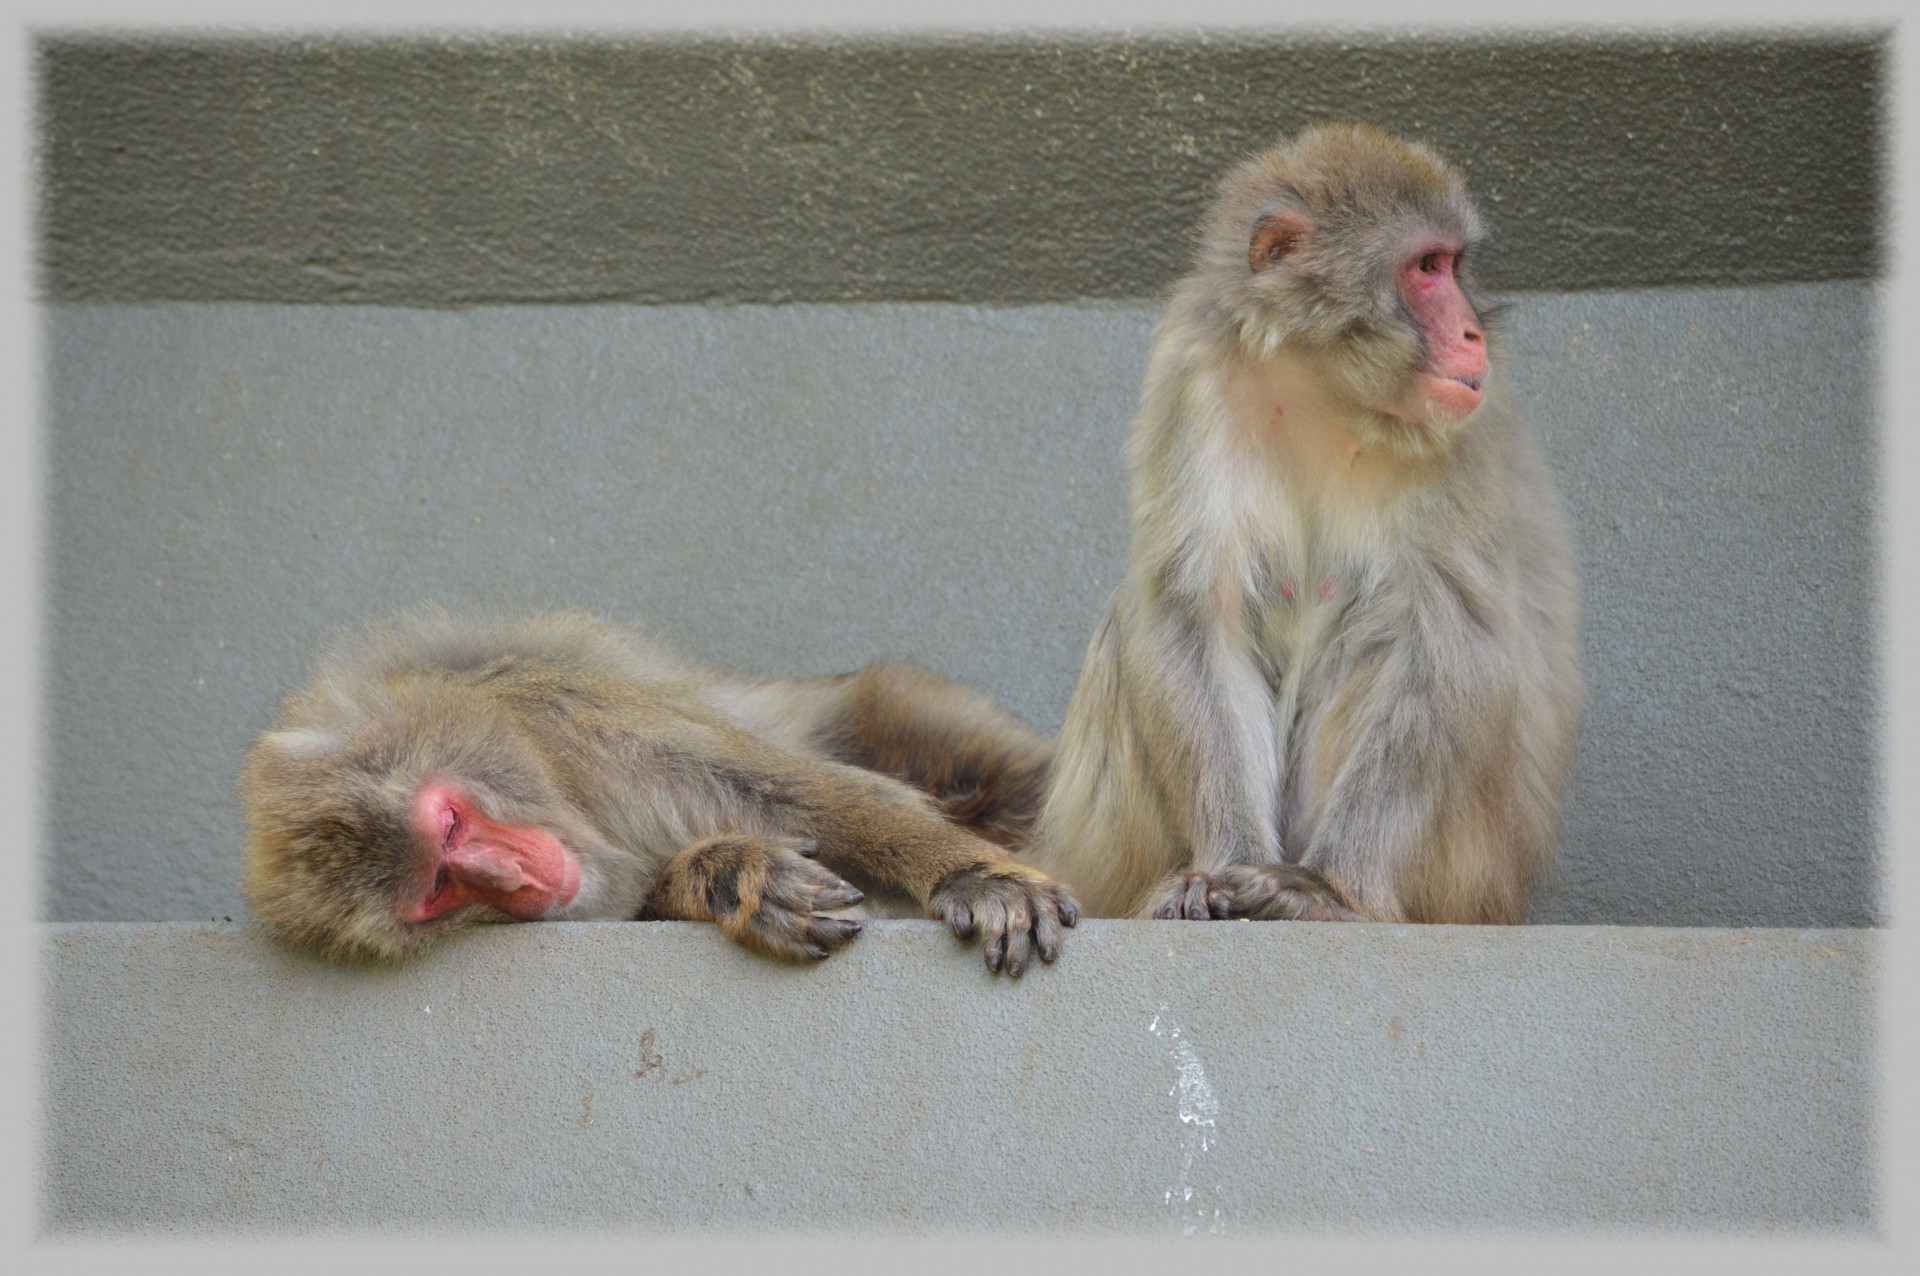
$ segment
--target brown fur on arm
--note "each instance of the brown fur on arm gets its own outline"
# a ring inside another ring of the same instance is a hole
[[[990,843],[940,818],[925,795],[889,777],[841,764],[767,750],[754,753],[743,747],[726,764],[727,782],[754,795],[788,834],[818,839],[822,861],[910,895],[961,937],[979,936],[989,968],[1021,974],[1033,953],[1050,962],[1057,957],[1062,929],[1077,922],[1078,905],[1064,887],[1045,874],[1011,858]]]

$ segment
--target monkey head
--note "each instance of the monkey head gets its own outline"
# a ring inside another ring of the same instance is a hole
[[[1306,353],[1331,391],[1357,408],[1366,426],[1396,447],[1420,449],[1442,440],[1482,402],[1489,368],[1483,310],[1471,297],[1462,276],[1467,252],[1484,234],[1460,174],[1431,150],[1356,123],[1316,126],[1245,163],[1226,179],[1208,224],[1197,280],[1213,294],[1249,355],[1269,358],[1285,346]]]
[[[537,752],[504,720],[490,721],[485,702],[428,678],[360,679],[356,684],[325,677],[284,704],[281,722],[256,742],[243,777],[243,799],[249,816],[245,884],[254,912],[289,941],[337,960],[395,960],[411,957],[449,932],[471,922],[578,916],[604,891],[608,857],[595,853],[598,841],[572,806],[561,799]]]

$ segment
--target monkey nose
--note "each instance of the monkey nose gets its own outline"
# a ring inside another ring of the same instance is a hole
[[[468,886],[479,890],[503,894],[511,894],[529,882],[516,857],[511,852],[495,847],[469,844],[448,855],[448,867],[454,876]]]

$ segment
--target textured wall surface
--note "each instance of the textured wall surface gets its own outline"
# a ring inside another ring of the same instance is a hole
[[[1135,401],[1151,306],[487,307],[468,311],[175,305],[51,307],[47,329],[50,793],[45,915],[54,920],[195,920],[240,915],[235,779],[244,750],[327,630],[420,599],[519,607],[577,604],[642,623],[690,656],[784,674],[831,672],[881,658],[913,658],[997,696],[1044,730],[1055,730],[1126,549],[1125,484],[1118,450]],[[1873,298],[1869,284],[1834,285],[1521,297],[1507,324],[1520,394],[1563,481],[1587,588],[1592,708],[1572,799],[1564,869],[1535,912],[1543,921],[1858,926],[1876,919]]]
[[[43,927],[46,1101],[39,1216],[51,1235],[363,1229],[824,1229],[836,1234],[933,1227],[1142,1233],[1541,1228],[1863,1236],[1875,1225],[1872,965],[1879,938],[1870,932],[1083,923],[1056,964],[1009,985],[932,922],[888,922],[816,969],[781,967],[728,944],[713,927],[681,923],[503,926],[472,935],[405,971],[348,972],[286,955],[250,927],[114,926]]]
[[[1491,287],[1549,289],[1858,278],[1876,272],[1886,46],[1882,35],[1342,40],[1215,32],[1210,38],[607,41],[46,39],[38,47],[44,294],[52,299],[301,301],[441,305],[499,301],[879,300],[1040,301],[1151,296],[1184,271],[1192,227],[1215,179],[1241,156],[1318,117],[1359,117],[1434,143],[1464,166],[1494,232],[1483,275]]]

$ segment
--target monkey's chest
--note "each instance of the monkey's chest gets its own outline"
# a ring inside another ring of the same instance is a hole
[[[1291,561],[1275,559],[1265,565],[1249,603],[1250,630],[1256,659],[1273,695],[1283,699],[1292,698],[1335,645],[1357,600],[1360,575],[1354,564],[1342,562]]]

